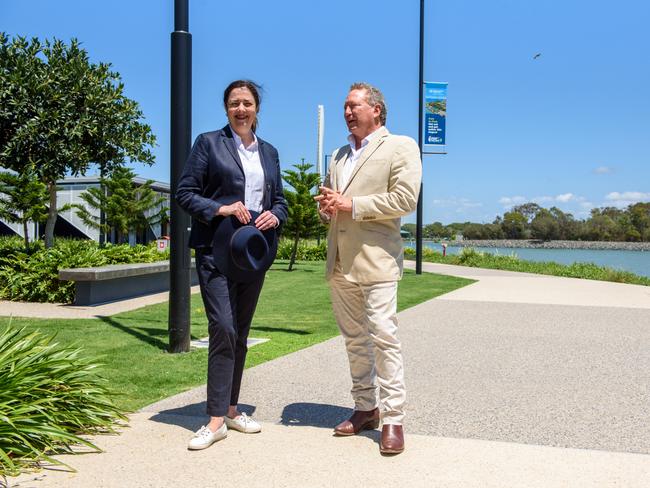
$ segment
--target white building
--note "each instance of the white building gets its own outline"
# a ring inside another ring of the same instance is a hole
[[[86,225],[76,216],[75,209],[59,213],[55,227],[54,234],[58,237],[67,237],[84,238],[99,241],[102,237],[99,230]],[[100,182],[99,177],[76,177],[57,181],[59,188],[57,195],[57,204],[59,208],[67,204],[85,204],[80,196],[83,191],[93,187],[100,188]],[[129,237],[130,244],[141,243],[146,243],[168,234],[168,224],[158,224],[150,227],[145,231],[141,232],[137,236],[134,232]],[[18,235],[24,238],[23,224],[15,224],[0,219],[0,235]],[[163,205],[169,208],[170,185],[162,182],[154,182],[151,186],[153,190],[166,197],[166,201]],[[35,235],[43,237],[45,225],[32,223],[27,230],[31,241]],[[143,185],[147,180],[137,177],[132,180],[137,185]],[[109,235],[106,241],[111,242],[115,240]]]

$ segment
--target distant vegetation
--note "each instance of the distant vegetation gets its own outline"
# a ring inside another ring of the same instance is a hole
[[[605,207],[592,209],[590,217],[584,220],[575,219],[572,214],[563,212],[556,207],[544,208],[535,203],[530,202],[515,207],[510,211],[496,218],[492,223],[482,224],[468,222],[446,225],[436,222],[423,226],[423,238],[428,239],[454,239],[460,234],[466,239],[524,239],[602,241],[650,242],[650,202],[633,204],[624,209]],[[405,224],[402,228],[415,237],[415,224]]]
[[[487,252],[481,252],[471,248],[463,248],[459,254],[444,256],[439,252],[424,248],[423,253],[423,260],[429,262],[493,269],[531,273],[556,276],[586,279],[650,286],[650,278],[623,271],[601,266],[591,263],[574,263],[570,265],[566,265],[553,262],[536,262],[519,259],[516,255],[497,255]],[[408,259],[415,259],[415,250],[406,247],[404,256]]]

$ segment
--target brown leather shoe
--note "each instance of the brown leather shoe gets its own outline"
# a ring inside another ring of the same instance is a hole
[[[380,453],[385,454],[400,454],[404,449],[404,437],[402,425],[385,424],[382,428],[380,443]]]
[[[379,425],[379,412],[378,407],[369,411],[355,411],[349,419],[344,421],[335,427],[334,432],[336,435],[347,436],[355,435],[364,430],[369,430],[376,429]]]

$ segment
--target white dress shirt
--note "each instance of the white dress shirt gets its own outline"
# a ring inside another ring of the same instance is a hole
[[[263,194],[265,182],[265,178],[259,154],[258,145],[258,140],[253,132],[254,141],[246,148],[242,140],[235,131],[231,129],[235,143],[244,172],[245,178],[245,199],[244,204],[247,209],[261,213],[263,208]]]
[[[343,169],[341,173],[341,178],[338,187],[342,190],[347,184],[364,150],[376,133],[378,131],[373,131],[361,141],[361,145],[359,149],[356,149],[356,142],[354,137],[351,133],[348,137],[348,141],[351,149],[347,159],[344,163]],[[354,203],[354,198],[352,198],[352,216],[353,220],[356,219],[356,215]]]
[[[364,150],[375,135],[376,131],[374,131],[362,140],[360,148],[356,150],[356,142],[354,136],[350,134],[348,140],[351,150],[348,157],[344,163],[343,170],[341,173],[341,181],[337,182],[339,183],[338,188],[343,189],[347,184]]]

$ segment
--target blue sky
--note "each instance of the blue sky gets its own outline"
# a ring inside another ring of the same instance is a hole
[[[650,65],[648,61],[650,4],[641,1],[563,0],[530,1],[522,0],[458,0],[451,2],[426,0],[425,80],[448,82],[447,154],[424,156],[424,223],[466,221],[489,222],[515,204],[533,200],[546,207],[556,206],[583,219],[592,207],[623,206],[636,201],[650,201]],[[259,135],[279,148],[283,169],[301,161],[316,162],[317,105],[325,106],[325,153],[344,143],[347,135],[341,109],[350,83],[363,80],[379,86],[388,100],[388,130],[417,138],[419,1],[379,0],[308,2],[295,0],[234,2],[190,0],[190,31],[193,37],[193,135],[221,127],[227,123],[221,101],[223,89],[232,79],[251,78],[264,86]],[[113,0],[109,2],[70,0],[0,0],[0,29],[8,34],[64,39],[79,38],[94,61],[111,62],[122,77],[127,95],[138,101],[158,140],[155,166],[134,165],[138,175],[169,182],[169,51],[173,20],[173,0]],[[404,221],[415,222],[414,213]]]

